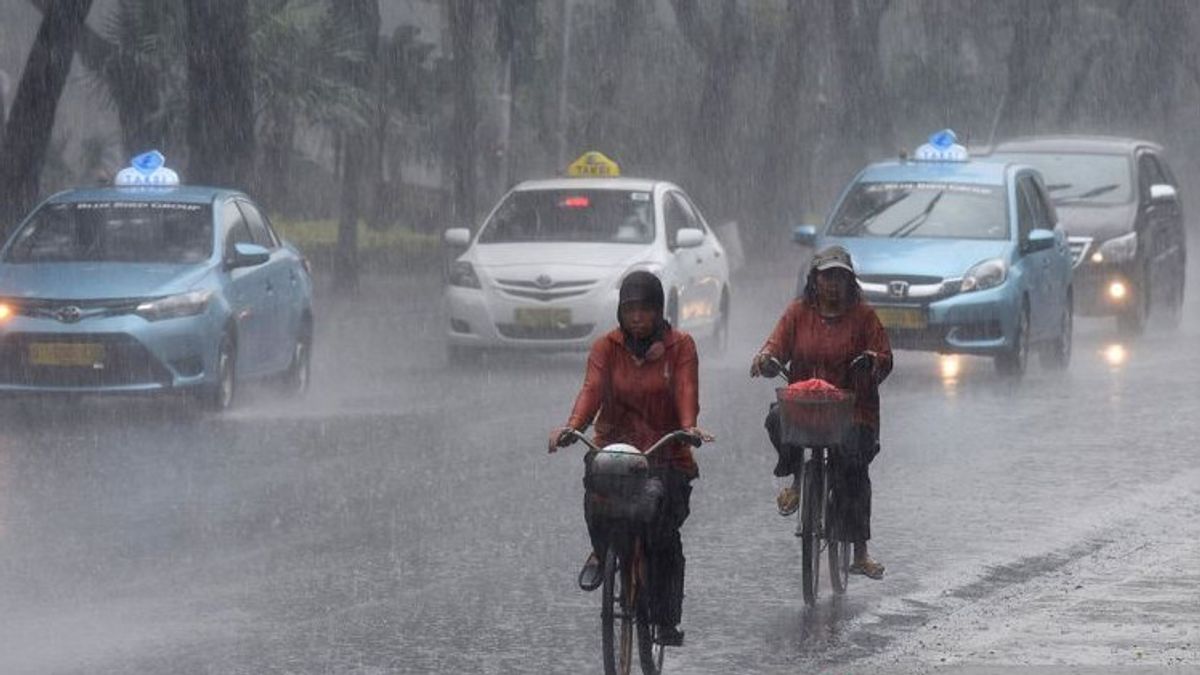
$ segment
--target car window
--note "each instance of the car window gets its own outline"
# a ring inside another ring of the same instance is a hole
[[[208,205],[191,203],[122,201],[118,202],[81,202],[49,204],[35,213],[16,235],[4,259],[12,263],[61,262],[117,262],[191,264],[207,261],[212,256],[213,236],[211,209]]]
[[[858,237],[990,239],[1007,239],[1010,235],[1003,187],[990,185],[930,182],[899,181],[895,182],[863,182],[856,184],[842,201],[832,219],[828,235],[841,237]]]
[[[255,243],[243,214],[234,202],[230,201],[223,205],[221,213],[222,226],[225,233],[225,254],[231,253],[235,244],[242,243]]]
[[[999,152],[994,154],[990,158],[1032,166],[1041,173],[1049,196],[1054,203],[1111,204],[1128,203],[1133,197],[1133,166],[1129,156],[1121,154],[1033,152]]]
[[[484,225],[478,240],[479,244],[545,242],[647,244],[654,240],[655,218],[651,194],[645,191],[584,189],[580,190],[527,190],[510,193]]]
[[[1031,231],[1037,227],[1037,217],[1034,205],[1035,199],[1031,180],[1027,177],[1023,177],[1018,180],[1017,189],[1018,217],[1018,232],[1019,240],[1023,242],[1027,239]]]
[[[254,243],[269,249],[277,248],[277,243],[258,209],[253,204],[240,199],[237,204],[248,226]]]
[[[1153,155],[1148,152],[1139,155],[1138,164],[1139,188],[1143,196],[1148,198],[1150,186],[1158,184],[1163,184],[1167,182]]]
[[[692,226],[688,214],[681,203],[676,197],[674,193],[666,193],[664,197],[663,209],[665,230],[667,245],[673,248],[680,230]]]
[[[677,199],[684,214],[687,227],[698,229],[708,234],[708,230],[703,220],[699,215],[698,211],[687,196],[680,192],[673,192],[672,196]]]
[[[1034,228],[1052,230],[1054,226],[1054,218],[1043,193],[1041,188],[1034,179],[1029,178],[1026,185],[1027,193],[1029,197],[1034,216]]]

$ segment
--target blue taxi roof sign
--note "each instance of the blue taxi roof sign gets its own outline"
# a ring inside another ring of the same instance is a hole
[[[620,169],[617,163],[599,151],[588,151],[567,166],[567,175],[571,177],[620,177]]]
[[[969,154],[965,147],[957,143],[957,136],[952,129],[943,129],[931,135],[927,143],[919,147],[914,153],[912,159],[916,161],[937,162],[964,162],[969,161]]]
[[[119,171],[114,181],[115,185],[120,187],[137,186],[164,187],[178,186],[180,182],[178,175],[175,171],[165,166],[165,156],[157,150],[151,150],[133,157],[129,166]]]

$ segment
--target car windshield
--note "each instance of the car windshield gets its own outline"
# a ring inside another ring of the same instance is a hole
[[[1123,204],[1132,199],[1132,169],[1130,160],[1124,155],[1109,154],[1032,152],[1028,153],[995,153],[995,157],[1032,166],[1041,172],[1051,199],[1057,204],[1081,203],[1086,204]]]
[[[4,260],[11,263],[68,262],[101,262],[191,264],[206,261],[212,255],[213,239],[211,208],[203,204],[171,202],[76,202],[51,204],[38,211],[16,236]]]
[[[655,218],[651,192],[620,190],[533,190],[512,192],[497,209],[482,231],[479,243],[572,242],[644,244],[653,242],[655,233]]]
[[[828,235],[843,237],[858,237],[990,239],[1006,239],[1010,236],[1003,188],[999,186],[967,184],[919,182],[863,182],[854,186],[833,218]]]

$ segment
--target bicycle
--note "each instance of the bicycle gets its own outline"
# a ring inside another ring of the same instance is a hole
[[[836,455],[851,424],[854,405],[854,394],[843,390],[838,398],[794,398],[787,388],[776,388],[776,395],[779,411],[781,444],[801,449],[800,468],[795,474],[793,486],[800,494],[800,507],[795,536],[801,539],[801,575],[803,600],[807,606],[815,605],[818,595],[821,553],[827,553],[831,586],[835,594],[841,595],[847,591],[852,542],[829,539],[828,524],[831,505],[837,497],[830,484],[829,475]],[[785,365],[772,357],[763,373],[769,377],[779,377],[787,381]]]
[[[577,430],[567,430],[569,436],[582,442],[594,453],[588,473],[588,498],[594,515],[603,519],[608,540],[602,569],[601,628],[605,675],[629,675],[633,666],[633,645],[636,637],[640,665],[644,675],[656,675],[661,672],[665,656],[664,646],[657,641],[657,626],[650,621],[644,539],[646,528],[657,513],[663,494],[661,480],[650,475],[649,456],[670,443],[681,440],[699,448],[702,440],[681,429],[666,435],[643,453],[631,445],[614,444],[601,448]]]

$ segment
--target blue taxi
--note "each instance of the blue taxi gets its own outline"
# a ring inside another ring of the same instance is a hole
[[[312,283],[304,257],[276,235],[263,211],[245,194],[232,190],[182,185],[157,152],[143,154],[119,174],[113,187],[71,190],[54,195],[36,208],[16,229],[0,251],[0,392],[51,393],[128,393],[182,391],[198,394],[210,409],[224,409],[232,405],[240,380],[276,376],[291,393],[301,393],[308,387],[312,326]]]
[[[996,369],[1003,375],[1023,375],[1031,351],[1038,350],[1044,367],[1065,368],[1070,361],[1073,323],[1072,254],[1040,173],[1023,164],[972,160],[949,129],[934,135],[911,156],[867,166],[849,183],[823,226],[801,225],[792,232],[795,242],[809,246],[843,245],[851,254],[865,299],[873,305],[896,348],[994,357]]]

